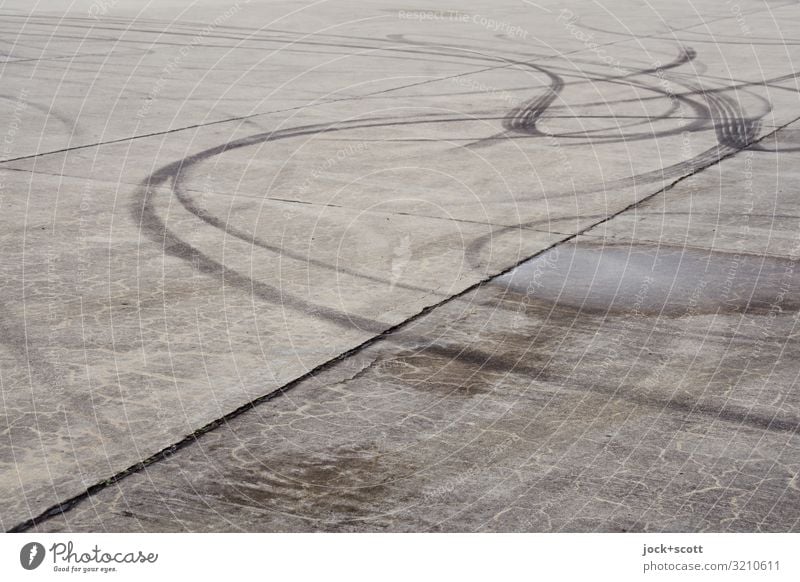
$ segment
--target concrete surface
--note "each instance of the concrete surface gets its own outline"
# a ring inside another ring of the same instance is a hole
[[[800,529],[797,311],[798,307],[800,108],[796,65],[800,12],[796,2],[563,4],[516,2],[396,5],[377,2],[76,2],[30,6],[16,0],[2,4],[3,134],[0,167],[3,274],[0,368],[4,415],[0,419],[0,524],[5,530],[76,531],[473,531],[791,531]]]

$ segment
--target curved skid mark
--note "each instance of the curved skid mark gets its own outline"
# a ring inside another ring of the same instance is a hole
[[[265,301],[305,313],[313,313],[341,327],[348,329],[356,328],[376,333],[382,332],[388,325],[368,318],[347,315],[327,307],[322,307],[300,298],[288,295],[279,288],[247,277],[227,267],[196,249],[172,232],[158,215],[153,204],[153,197],[157,194],[155,190],[171,182],[173,193],[184,207],[205,222],[251,244],[256,244],[252,235],[230,228],[193,205],[187,197],[181,194],[181,183],[184,172],[205,160],[229,151],[282,139],[366,128],[385,128],[402,125],[413,125],[431,123],[455,123],[475,119],[467,118],[401,120],[384,117],[375,117],[352,122],[340,123],[338,127],[327,124],[314,124],[271,132],[264,132],[216,146],[162,167],[143,181],[130,208],[132,216],[149,239],[162,246],[164,252],[195,264],[201,272],[220,278],[225,282],[245,291],[249,291]],[[282,248],[263,244],[262,248],[278,253],[286,253]],[[319,262],[318,265],[337,271],[335,267]],[[366,277],[363,273],[349,271],[353,276]]]

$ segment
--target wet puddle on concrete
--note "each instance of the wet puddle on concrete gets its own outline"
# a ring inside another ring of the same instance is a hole
[[[568,242],[522,264],[509,273],[494,280],[493,284],[520,295],[525,302],[539,301],[593,313],[625,313],[675,316],[723,312],[767,314],[771,311],[796,311],[800,306],[797,294],[800,272],[795,263],[789,259],[659,245],[608,245]]]

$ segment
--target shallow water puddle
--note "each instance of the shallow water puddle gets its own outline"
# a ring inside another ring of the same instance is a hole
[[[526,301],[536,300],[593,313],[630,313],[674,316],[722,312],[742,312],[766,314],[772,311],[796,311],[800,305],[797,294],[800,270],[794,261],[772,257],[658,245],[604,245],[569,243],[554,248],[522,264],[509,273],[498,278],[492,283],[524,296]]]

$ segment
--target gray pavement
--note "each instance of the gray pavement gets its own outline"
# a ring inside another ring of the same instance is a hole
[[[169,2],[99,1],[0,4],[3,90],[0,163],[3,281],[0,357],[0,524],[5,530],[78,531],[791,531],[800,530],[798,352],[800,97],[796,64],[800,11],[796,2],[588,3],[482,2],[405,6],[374,2]]]

